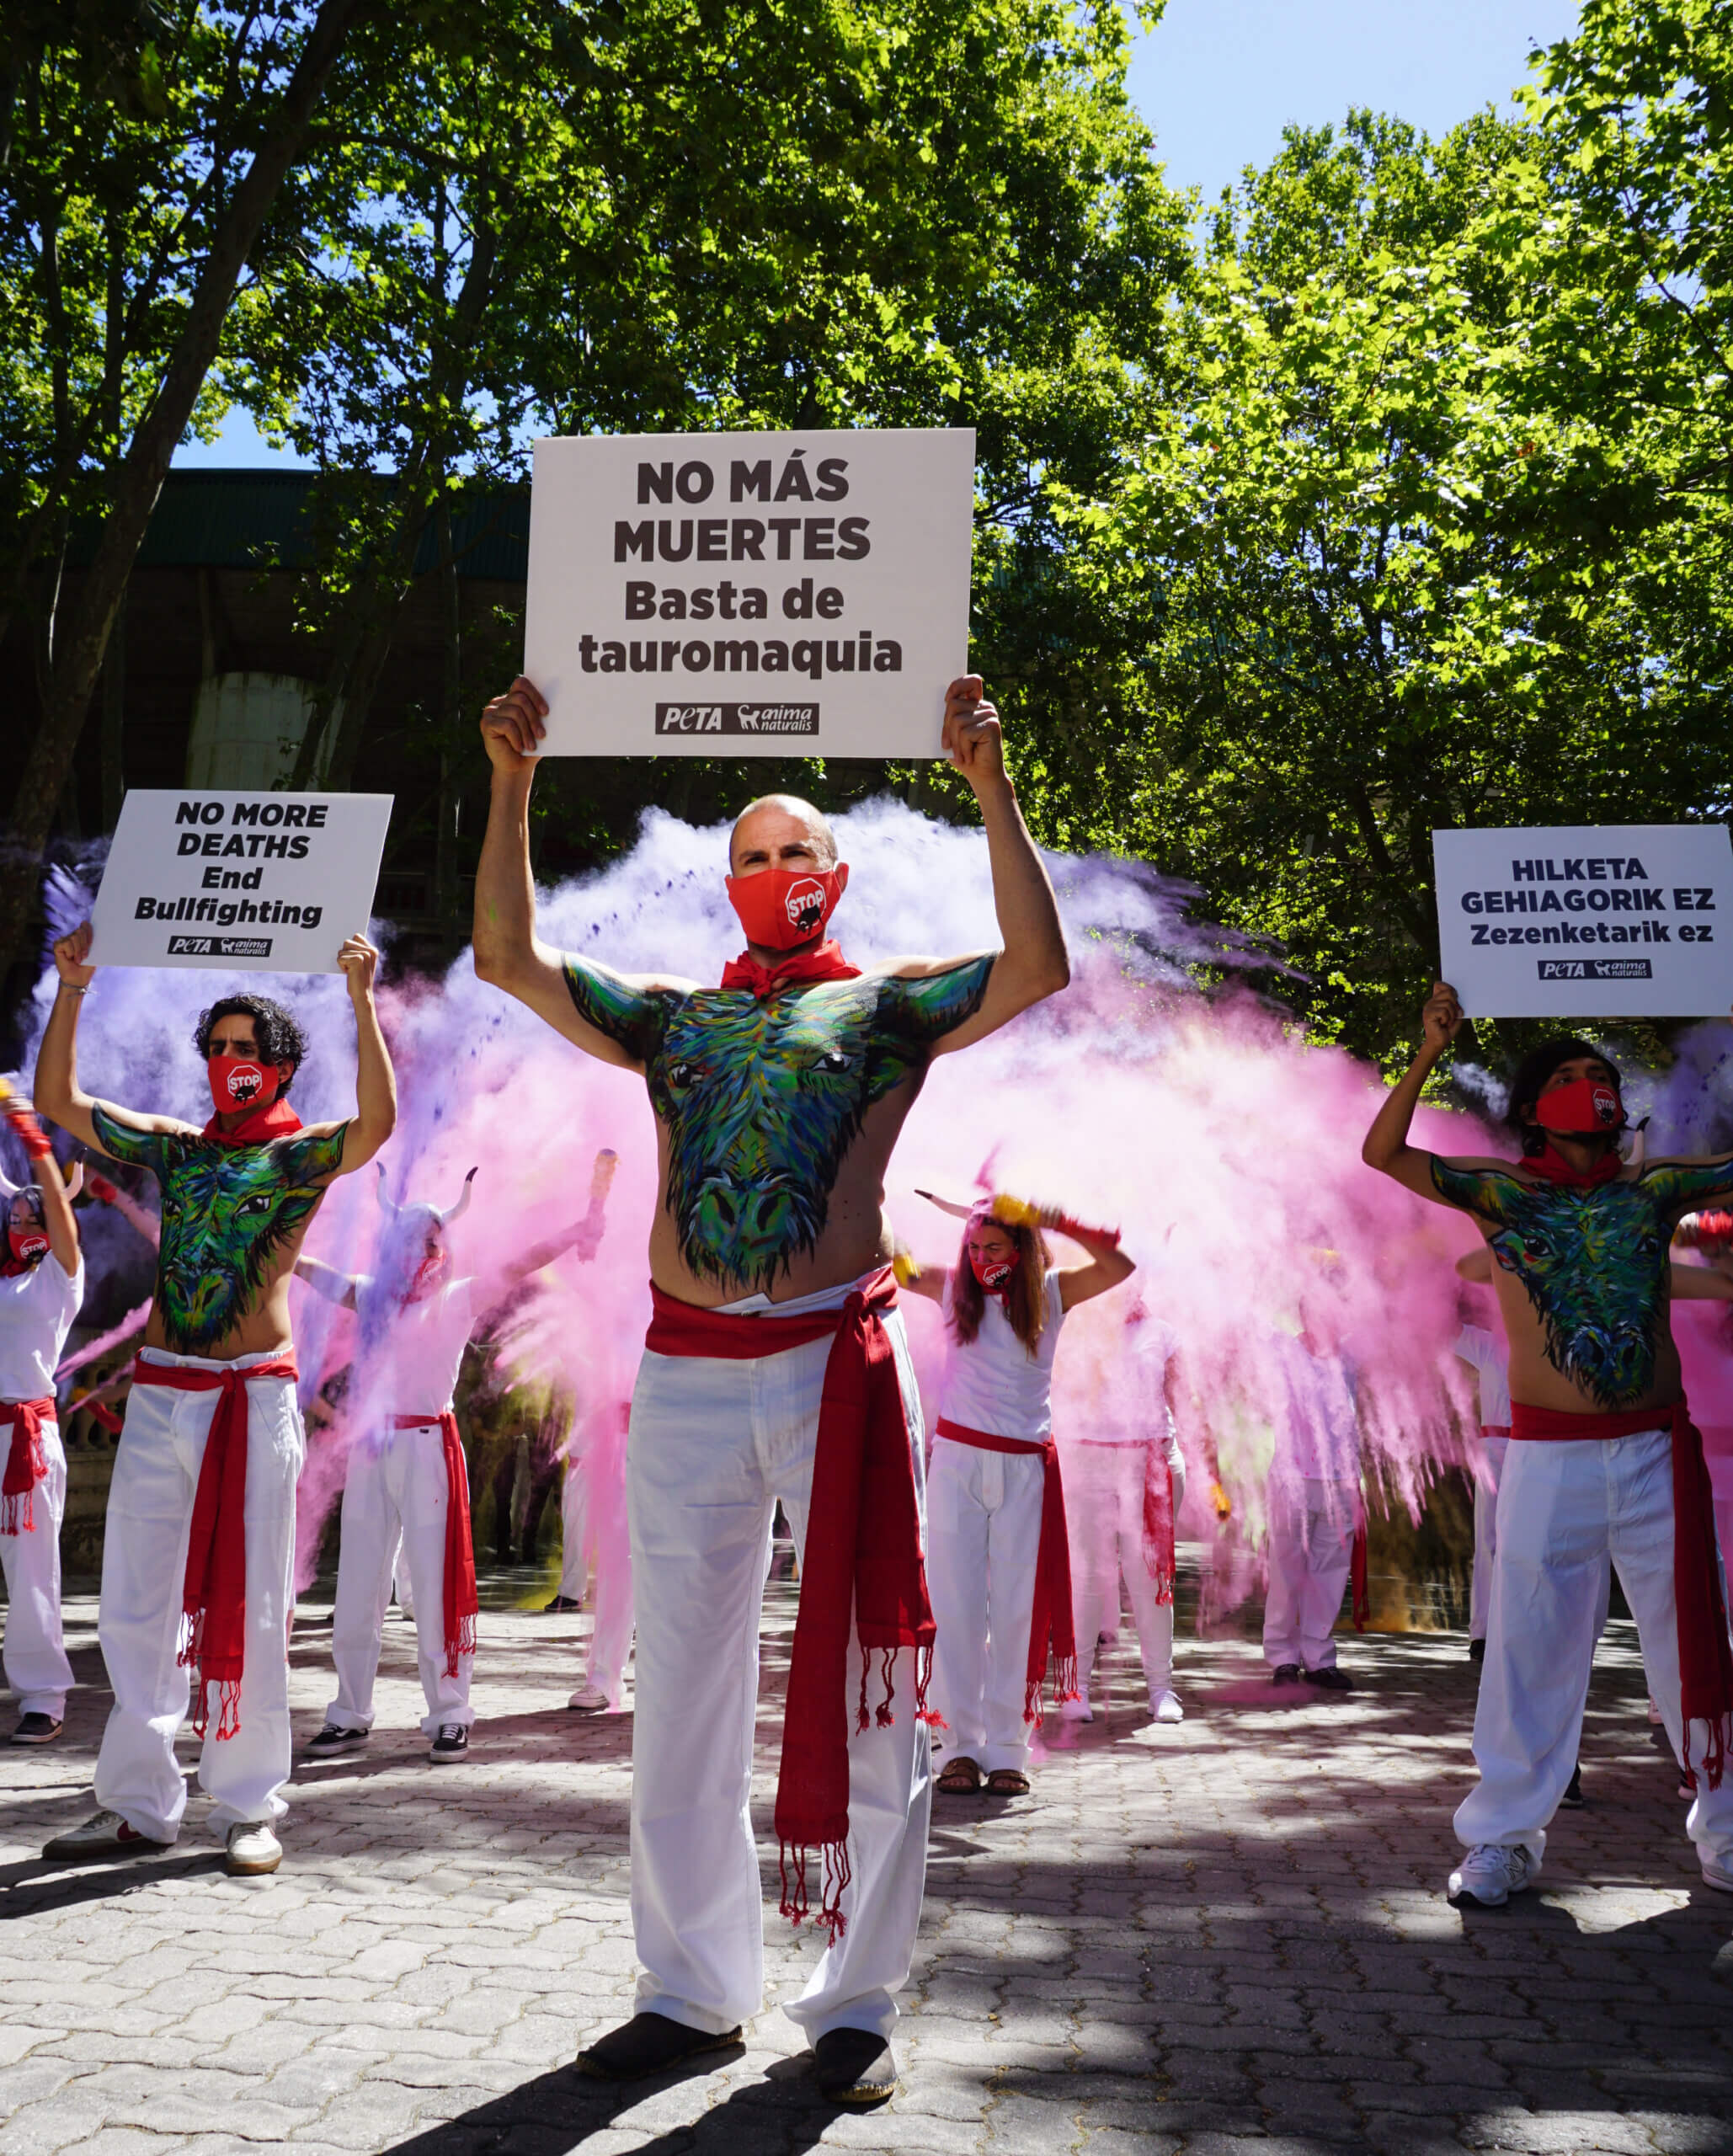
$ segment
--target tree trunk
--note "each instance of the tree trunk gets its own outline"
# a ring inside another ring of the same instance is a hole
[[[37,734],[15,798],[8,846],[0,864],[0,958],[22,954],[43,850],[70,770],[116,615],[163,482],[219,348],[223,328],[243,266],[285,179],[304,147],[316,106],[351,31],[371,0],[324,0],[269,129],[231,200],[205,258],[179,337],[152,402],[119,464],[100,539],[63,628],[56,627],[52,663]]]

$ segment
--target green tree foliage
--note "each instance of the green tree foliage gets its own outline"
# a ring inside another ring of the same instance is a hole
[[[1725,788],[1730,739],[1714,621],[1725,616],[1720,571],[1693,553],[1701,511],[1669,509],[1654,480],[1657,451],[1618,405],[1560,392],[1558,248],[1512,243],[1516,203],[1564,198],[1570,152],[1549,126],[1477,119],[1435,145],[1400,124],[1357,113],[1344,130],[1293,131],[1268,171],[1250,175],[1213,222],[1199,277],[1178,312],[1168,367],[1145,399],[1137,471],[1108,496],[1064,505],[1101,604],[1153,618],[1148,641],[1128,640],[1104,712],[1097,781],[1081,801],[1066,787],[1042,810],[1196,878],[1215,917],[1283,943],[1311,981],[1299,1001],[1314,1030],[1371,1048],[1404,1031],[1437,950],[1430,833],[1452,825],[1663,820],[1712,812]],[[1604,505],[1641,499],[1646,540],[1638,551]]]

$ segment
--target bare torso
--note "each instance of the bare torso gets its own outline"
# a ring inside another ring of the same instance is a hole
[[[885,1260],[891,1246],[882,1206],[884,1171],[936,1043],[978,1008],[994,961],[985,957],[914,977],[888,973],[791,988],[760,1001],[749,991],[633,988],[567,959],[567,984],[583,1017],[624,1047],[641,1064],[658,1123],[660,1198],[649,1251],[652,1278],[666,1294],[709,1308],[760,1291],[780,1302],[848,1282]]]
[[[1733,1187],[1733,1161],[1654,1162],[1596,1187],[1574,1188],[1521,1172],[1511,1162],[1448,1161],[1432,1155],[1432,1177],[1440,1195],[1474,1215],[1493,1252],[1493,1281],[1509,1343],[1511,1396],[1515,1403],[1571,1414],[1672,1407],[1682,1393],[1680,1362],[1670,1326],[1670,1243],[1678,1216]]]
[[[287,1285],[307,1230],[342,1158],[346,1124],[320,1124],[266,1145],[224,1147],[187,1125],[169,1132],[142,1131],[121,1123],[97,1102],[92,1118],[97,1142],[110,1157],[149,1168],[157,1179],[163,1204],[156,1293],[146,1333],[147,1346],[221,1362],[254,1353],[285,1352],[292,1344]]]

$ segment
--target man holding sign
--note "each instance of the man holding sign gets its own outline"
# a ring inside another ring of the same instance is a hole
[[[760,1604],[774,1505],[781,1496],[803,1556],[776,1816],[787,1914],[816,1914],[830,1942],[792,2015],[813,2041],[821,2089],[840,2103],[882,2102],[896,2086],[889,2040],[920,1917],[931,1781],[923,1694],[933,1635],[922,1556],[920,1410],[896,1296],[882,1187],[889,1155],[933,1056],[971,1045],[1068,981],[1069,964],[1053,896],[1005,773],[998,716],[969,675],[947,691],[942,747],[973,788],[985,825],[1003,951],[858,971],[824,933],[849,877],[826,819],[808,803],[778,795],[749,805],[733,831],[728,893],[748,940],[717,990],[674,975],[632,978],[537,941],[527,845],[528,802],[547,704],[526,678],[488,707],[482,728],[493,767],[491,813],[476,889],[476,969],[592,1055],[644,1075],[658,1122],[661,1198],[649,1243],[654,1315],[632,1401],[627,1465],[630,1538],[638,1618],[632,1824],[633,1919],[641,1972],[635,2017],[580,2054],[588,2071],[625,2080],[734,2044],[762,1998],[761,1886],[749,1809]],[[870,1654],[878,1711],[866,1706]]]
[[[1379,1109],[1362,1147],[1364,1160],[1425,1198],[1468,1212],[1485,1236],[1510,1349],[1511,1437],[1499,1493],[1496,1555],[1473,1747],[1481,1780],[1456,1812],[1455,1828],[1469,1854],[1449,1880],[1449,1898],[1496,1907],[1533,1882],[1549,1822],[1573,1773],[1608,1563],[1615,1566],[1637,1625],[1650,1689],[1697,1794],[1686,1822],[1708,1885],[1733,1893],[1733,1780],[1725,1774],[1733,1730],[1733,1675],[1703,1443],[1688,1418],[1669,1319],[1671,1233],[1680,1215],[1733,1193],[1733,1156],[1624,1163],[1617,1147],[1626,1121],[1615,1068],[1591,1043],[1560,1037],[1532,1051],[1513,1078],[1507,1118],[1522,1159],[1445,1159],[1409,1145],[1408,1130],[1425,1081],[1464,1020],[1454,989],[1438,983],[1425,1006],[1420,1054]]]
[[[60,987],[37,1061],[36,1107],[88,1145],[157,1175],[163,1212],[155,1299],[137,1364],[109,1498],[99,1633],[115,1698],[95,1771],[96,1817],[46,1846],[47,1859],[104,1861],[173,1843],[187,1797],[173,1748],[195,1670],[195,1728],[205,1740],[199,1769],[232,1875],[275,1871],[282,1854],[272,1826],[286,1808],[279,1793],[291,1770],[286,1630],[293,1604],[295,1491],[304,1452],[287,1287],[306,1231],[331,1182],[365,1165],[392,1134],[396,1084],[372,998],[377,953],[362,935],[350,936],[339,953],[356,1017],[358,1113],[348,1121],[303,1126],[286,1099],[307,1046],[291,1014],[261,996],[220,999],[200,1022],[215,1114],[202,1127],[93,1099],[78,1086],[74,1044],[79,1006],[94,977],[88,923],[54,945]]]

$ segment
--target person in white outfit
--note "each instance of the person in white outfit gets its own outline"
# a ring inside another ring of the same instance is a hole
[[[891,1151],[933,1056],[967,1047],[1064,985],[1069,972],[1056,905],[1005,769],[998,718],[973,675],[948,688],[941,744],[981,806],[1003,951],[856,969],[824,931],[848,881],[830,826],[812,804],[779,795],[749,805],[732,831],[728,893],[747,940],[717,989],[663,974],[627,976],[536,940],[527,806],[548,705],[522,677],[483,716],[493,791],[476,889],[475,967],[588,1054],[643,1075],[658,1123],[660,1189],[649,1244],[653,1315],[632,1401],[627,1490],[637,1617],[632,1835],[632,1922],[642,1967],[634,2017],[584,2047],[579,2066],[607,2079],[634,2079],[733,2045],[762,1999],[762,1885],[750,1812],[760,1612],[779,1496],[802,1556],[775,1817],[786,1913],[815,1918],[829,1942],[801,1999],[787,2009],[812,2043],[820,2095],[845,2105],[882,2103],[897,2085],[891,2036],[919,1923],[931,1780],[923,1694],[933,1628],[924,1572],[920,1408],[899,1311],[882,1192]],[[869,1656],[877,1708],[857,1726]]]
[[[1307,1684],[1320,1689],[1345,1693],[1353,1682],[1338,1663],[1334,1630],[1353,1570],[1355,1541],[1362,1526],[1360,1441],[1355,1373],[1330,1338],[1322,1304],[1305,1304],[1298,1337],[1280,1336],[1273,1345],[1278,1379],[1274,1452],[1266,1484],[1267,1582],[1263,1630],[1264,1654],[1277,1685]]]
[[[587,1413],[573,1419],[583,1426],[568,1441],[562,1493],[563,1563],[560,1601],[568,1607],[580,1605],[594,1566],[593,1624],[586,1668],[568,1702],[572,1710],[589,1715],[618,1709],[623,1702],[626,1664],[632,1646],[634,1604],[627,1504],[627,1458],[631,1416],[631,1400],[610,1400],[604,1391]]]
[[[1090,1253],[1088,1265],[1062,1268],[1053,1264],[1039,1219],[1017,1201],[1000,1197],[969,1208],[946,1204],[968,1220],[962,1246],[949,1273],[925,1268],[909,1284],[942,1306],[947,1338],[937,1429],[928,1471],[929,1572],[937,1630],[932,1695],[952,1749],[937,1785],[942,1794],[989,1793],[1007,1796],[1027,1792],[1026,1755],[1051,1652],[1061,1705],[1077,1689],[1066,1510],[1051,1406],[1053,1362],[1066,1312],[1130,1278],[1133,1267],[1114,1236],[1065,1219],[1060,1230]]]
[[[1575,1767],[1600,1608],[1614,1566],[1635,1621],[1650,1689],[1695,1794],[1686,1822],[1706,1885],[1733,1893],[1733,1784],[1725,1770],[1733,1737],[1733,1667],[1701,1439],[1688,1418],[1669,1316],[1669,1237],[1684,1212],[1733,1193],[1733,1155],[1624,1162],[1618,1146],[1626,1121],[1615,1066],[1591,1043],[1565,1036],[1540,1044],[1512,1077],[1506,1123],[1522,1146],[1522,1160],[1447,1159],[1410,1146],[1407,1132],[1424,1084],[1464,1022],[1455,991],[1438,983],[1426,1004],[1421,1051],[1375,1117],[1362,1148],[1367,1162],[1431,1201],[1466,1212],[1487,1241],[1510,1358],[1512,1432],[1497,1503],[1497,1540],[1474,1740],[1480,1778],[1454,1817],[1465,1854],[1447,1884],[1450,1900],[1497,1906],[1532,1884],[1543,1860],[1548,1826]]]
[[[332,1647],[339,1688],[305,1756],[317,1760],[365,1746],[374,1727],[374,1693],[386,1612],[398,1563],[407,1567],[426,1713],[420,1725],[435,1764],[456,1764],[467,1757],[475,1716],[470,1698],[477,1609],[467,1469],[453,1401],[464,1350],[487,1312],[477,1306],[476,1278],[453,1278],[449,1232],[470,1204],[475,1168],[456,1201],[444,1210],[429,1203],[396,1204],[387,1195],[381,1165],[377,1196],[388,1217],[373,1275],[349,1275],[307,1256],[296,1261],[296,1276],[326,1298],[358,1313],[360,1338],[350,1397],[355,1403],[343,1501]],[[589,1261],[600,1243],[601,1220],[587,1217],[502,1270],[500,1287],[515,1285],[573,1248]]]
[[[1089,1695],[1101,1639],[1119,1630],[1122,1585],[1136,1627],[1150,1713],[1159,1723],[1178,1723],[1185,1714],[1174,1681],[1175,1525],[1186,1489],[1186,1470],[1174,1410],[1177,1343],[1170,1327],[1149,1315],[1140,1296],[1125,1314],[1121,1354],[1099,1356],[1086,1390],[1071,1399],[1072,1425],[1060,1432],[1060,1456],[1065,1482],[1080,1697],[1060,1706],[1061,1716],[1086,1722],[1094,1719]]]
[[[96,1817],[47,1844],[51,1860],[106,1861],[170,1844],[178,1838],[188,1796],[173,1740],[190,1701],[202,1748],[198,1770],[231,1874],[275,1871],[282,1854],[275,1829],[291,1764],[287,1650],[292,1606],[295,1489],[305,1452],[287,1290],[299,1245],[331,1182],[369,1161],[395,1127],[396,1086],[372,1000],[377,953],[363,937],[350,937],[338,953],[355,1014],[358,1112],[351,1120],[302,1126],[285,1097],[307,1052],[299,1026],[282,1006],[253,995],[222,998],[201,1016],[196,1035],[216,1112],[203,1129],[94,1100],[79,1088],[75,1059],[76,1016],[93,976],[88,923],[53,947],[61,985],[37,1059],[39,1110],[113,1158],[151,1169],[163,1198],[156,1293],[129,1397],[108,1501],[98,1633],[115,1698],[96,1766]]]
[[[66,1501],[67,1464],[56,1411],[55,1371],[84,1293],[84,1270],[77,1227],[70,1201],[78,1187],[78,1170],[68,1188],[40,1124],[29,1110],[8,1103],[6,1116],[40,1180],[19,1187],[0,1175],[0,1202],[8,1207],[6,1248],[0,1267],[0,1442],[6,1446],[3,1494],[0,1494],[0,1556],[8,1596],[3,1654],[5,1679],[20,1710],[11,1742],[29,1747],[52,1742],[61,1733],[72,1674],[63,1642],[59,1538]]]

